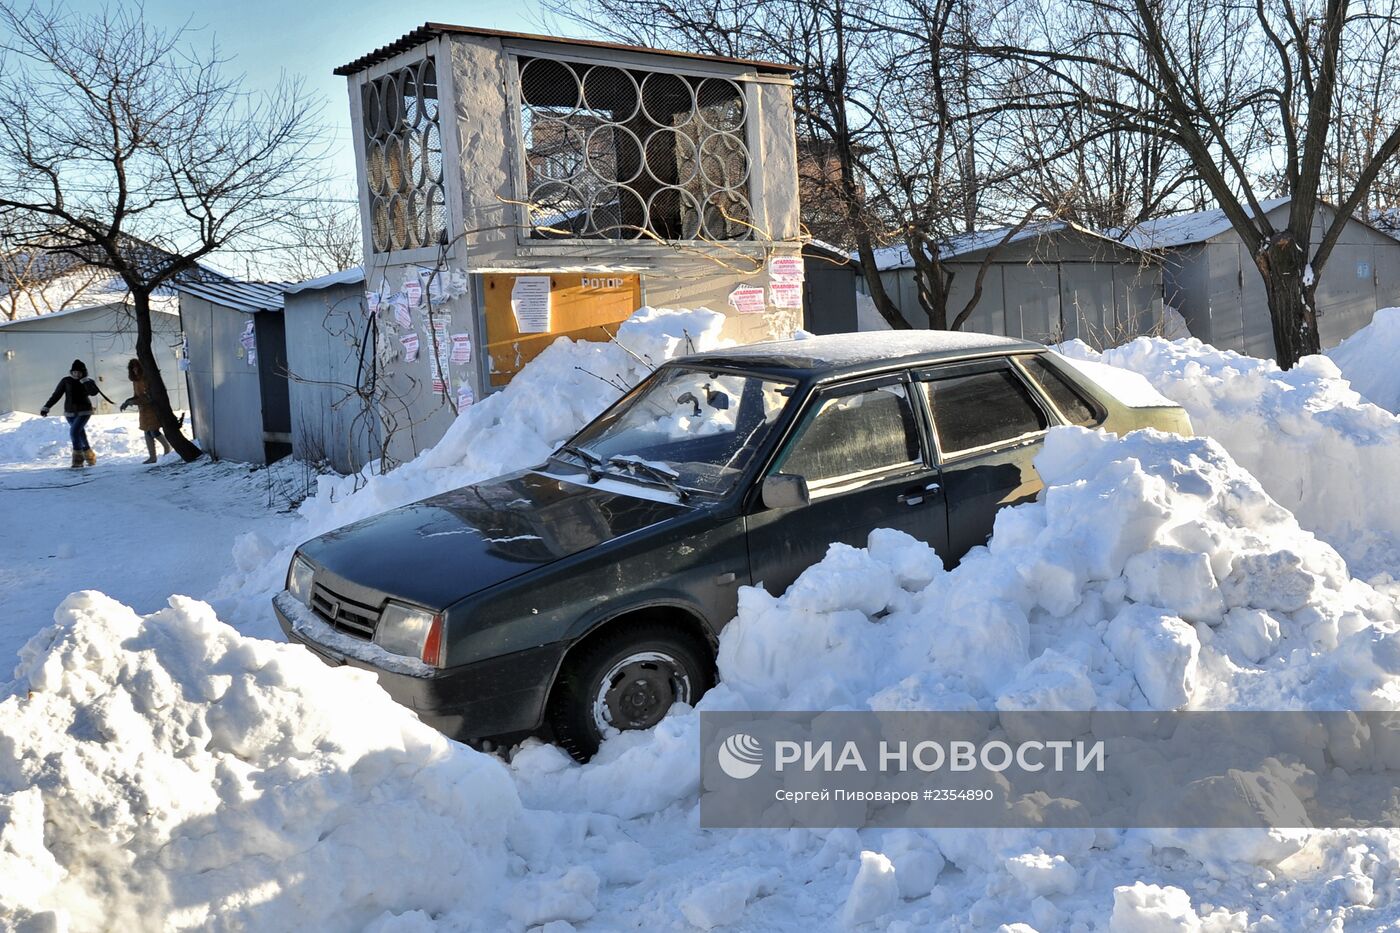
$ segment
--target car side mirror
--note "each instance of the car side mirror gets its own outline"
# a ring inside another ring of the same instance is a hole
[[[810,495],[805,477],[793,474],[776,473],[768,476],[764,479],[761,489],[761,497],[763,505],[768,508],[793,508],[809,505]]]

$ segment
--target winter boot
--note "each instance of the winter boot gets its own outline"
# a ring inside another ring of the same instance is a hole
[[[145,464],[152,464],[157,462],[157,456],[155,450],[155,440],[151,435],[147,435],[145,439],[146,445],[148,452],[148,457],[142,462]]]
[[[163,449],[161,454],[169,454],[173,448],[164,435],[163,432],[157,432],[156,437]]]
[[[82,452],[75,450],[72,452],[71,468],[78,469],[82,468],[84,462],[84,458]]]
[[[96,456],[94,451],[92,448],[88,448],[83,452],[83,456],[88,466],[93,466],[96,462]]]

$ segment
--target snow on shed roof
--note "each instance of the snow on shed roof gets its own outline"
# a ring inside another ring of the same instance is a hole
[[[458,34],[542,42],[561,45],[607,50],[640,52],[696,60],[713,61],[750,66],[761,72],[789,74],[798,70],[796,66],[788,64],[694,52],[661,49],[603,41],[504,31],[477,27],[428,22],[414,29],[398,39],[334,70],[335,75],[346,76],[356,73],[443,35]]]
[[[786,367],[801,368],[858,366],[937,353],[951,355],[1000,348],[1042,349],[1042,345],[997,335],[969,332],[915,330],[833,334],[778,341],[769,341],[710,351],[697,355],[691,359],[715,359],[775,363]]]
[[[1144,222],[1131,229],[1123,238],[1123,242],[1141,249],[1160,249],[1183,246],[1202,242],[1231,229],[1232,225],[1222,209],[1216,209],[1188,214],[1171,216]],[[1289,202],[1292,198],[1285,196],[1260,202],[1260,209],[1266,214]],[[1252,217],[1252,212],[1246,204],[1245,209]]]
[[[357,266],[351,268],[286,286],[283,290],[284,295],[323,289],[343,285],[352,285],[364,282],[365,278],[363,267]]]
[[[940,250],[940,256],[944,261],[997,246],[1013,227],[1005,226],[999,228],[960,234],[946,240]],[[1117,240],[1098,232],[1071,222],[1061,221],[1045,221],[1029,224],[1008,238],[1007,245],[1067,231],[1104,240],[1131,249],[1138,249],[1131,243]],[[874,249],[877,268],[882,271],[913,267],[914,263],[906,244]]]
[[[117,300],[64,309],[57,311],[34,315],[27,315],[11,320],[0,321],[0,328],[11,327],[19,325],[38,325],[51,320],[87,312],[100,311],[116,311],[125,309],[129,306],[122,300]],[[157,296],[152,296],[151,313],[171,315],[179,314],[177,310],[162,303]]]
[[[283,309],[283,292],[287,283],[247,282],[230,279],[183,281],[176,286],[178,290],[217,304],[247,313],[254,313],[262,311],[279,311]]]

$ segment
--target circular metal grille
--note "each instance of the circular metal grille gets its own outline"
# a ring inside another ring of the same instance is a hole
[[[752,236],[752,216],[748,194],[750,159],[745,139],[747,115],[743,90],[734,80],[580,63],[548,58],[520,58],[519,73],[529,226],[532,237],[626,240],[643,238],[741,240]]]
[[[437,77],[433,59],[427,59],[367,82],[362,95],[365,154],[373,248],[378,252],[438,245],[446,232],[444,174]]]

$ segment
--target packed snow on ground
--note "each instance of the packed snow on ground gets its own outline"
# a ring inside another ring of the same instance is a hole
[[[324,668],[302,649],[244,636],[284,571],[291,544],[334,525],[499,471],[532,463],[648,369],[620,346],[559,342],[506,389],[468,410],[439,447],[393,473],[327,483],[293,523],[239,541],[239,567],[220,587],[221,622],[207,604],[180,598],[145,616],[97,592],[72,595],[28,646],[0,705],[0,918],[44,926],[519,930],[774,929],[1219,931],[1375,928],[1400,921],[1400,834],[1384,831],[704,831],[698,828],[698,715],[680,708],[653,731],[614,736],[588,766],[534,740],[516,750],[509,764],[440,738],[353,670]],[[1400,450],[1393,416],[1361,401],[1326,360],[1310,360],[1290,373],[1188,341],[1144,340],[1101,358],[1135,370],[1188,409],[1201,437],[1188,439],[1146,431],[1119,438],[1075,428],[1055,428],[1036,464],[1047,486],[1038,501],[999,513],[993,538],[948,573],[928,547],[892,530],[874,533],[867,548],[834,547],[781,597],[748,588],[720,643],[720,682],[699,709],[1392,709],[1400,698],[1397,603],[1357,574],[1338,550],[1389,521],[1354,488],[1384,479],[1384,449]],[[618,340],[657,359],[718,338],[714,316],[645,312]]]
[[[0,457],[0,498],[5,522],[0,541],[0,682],[7,680],[18,649],[47,622],[62,599],[75,590],[96,588],[144,613],[162,608],[172,592],[205,598],[227,572],[235,540],[254,526],[275,535],[279,526],[290,523],[289,501],[305,489],[302,466],[287,461],[267,469],[204,459],[185,465],[177,455],[167,455],[155,466],[141,463],[147,454],[133,415],[97,415],[88,431],[98,458],[96,466],[70,470],[66,427],[60,418],[41,419],[12,414],[0,416],[0,451],[27,455],[9,463]],[[50,445],[55,423],[64,429],[60,456],[27,456]]]
[[[1327,351],[1326,356],[1336,364],[1354,389],[1369,401],[1394,413],[1400,413],[1400,368],[1395,357],[1396,348],[1400,346],[1400,308],[1388,308],[1377,311],[1371,322],[1337,346]]]
[[[56,413],[44,418],[36,415],[13,411],[0,414],[0,465],[51,466],[68,466],[72,451],[67,421]],[[138,426],[139,415],[133,412],[92,416],[86,428],[90,443],[99,459],[129,460],[134,457],[140,461],[147,456],[143,434]]]

